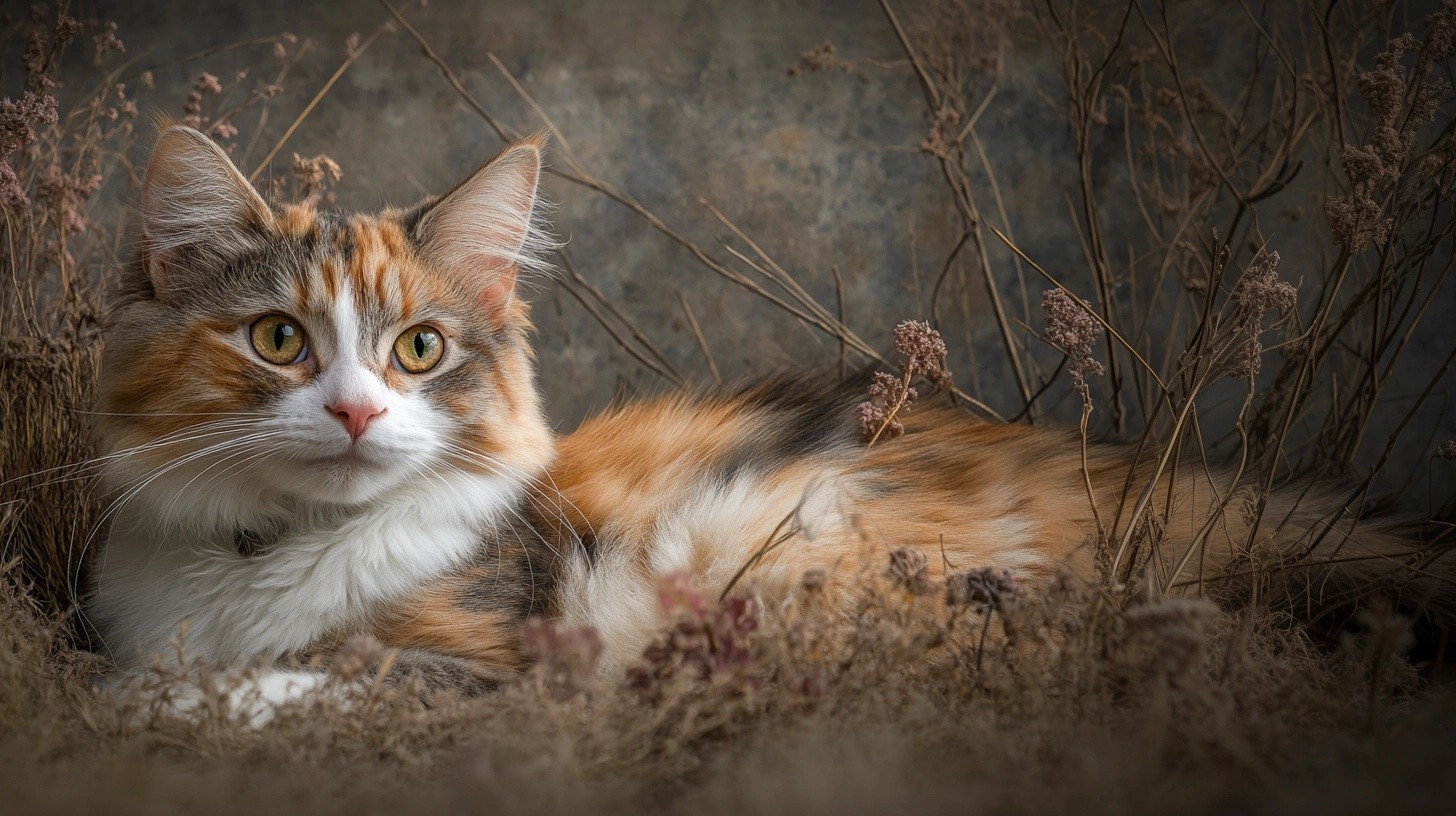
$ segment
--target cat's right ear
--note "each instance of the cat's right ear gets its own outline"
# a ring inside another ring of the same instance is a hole
[[[189,126],[170,126],[160,133],[152,152],[143,181],[141,200],[146,270],[159,294],[183,283],[177,278],[198,267],[214,266],[256,245],[270,228],[273,217],[268,205],[213,140]]]

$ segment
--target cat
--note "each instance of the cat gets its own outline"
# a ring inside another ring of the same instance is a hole
[[[901,546],[924,549],[930,577],[986,565],[1007,570],[1021,586],[1034,587],[1062,571],[1093,578],[1092,533],[1156,477],[1162,532],[1159,558],[1202,544],[1183,576],[1213,575],[1251,540],[1269,559],[1343,554],[1343,575],[1394,574],[1415,556],[1416,544],[1393,527],[1341,517],[1335,492],[1315,485],[1274,492],[1260,518],[1232,511],[1204,530],[1230,475],[1173,480],[1126,444],[1082,443],[1076,430],[980,421],[946,405],[923,407],[905,417],[904,435],[868,446],[856,433],[857,386],[786,374],[735,389],[669,394],[606,410],[560,439],[551,431],[535,381],[528,306],[517,293],[521,276],[542,272],[554,243],[539,226],[543,138],[513,143],[450,191],[413,208],[352,216],[263,200],[212,139],[178,125],[159,134],[142,183],[140,245],[117,299],[104,351],[99,430],[113,502],[89,611],[123,677],[140,674],[180,631],[188,655],[217,666],[257,660],[275,668],[258,685],[265,697],[287,699],[319,683],[318,675],[300,666],[364,632],[397,651],[396,671],[421,673],[432,685],[478,693],[526,668],[520,633],[530,615],[596,628],[604,645],[603,672],[620,672],[662,625],[655,588],[664,575],[687,572],[706,592],[720,592],[774,535],[783,540],[745,572],[742,585],[770,602],[789,597],[810,569],[829,573],[828,597],[848,605],[859,580]]]

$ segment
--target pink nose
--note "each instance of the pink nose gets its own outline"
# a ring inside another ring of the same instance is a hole
[[[341,422],[353,441],[357,441],[365,432],[372,420],[384,413],[386,409],[367,403],[337,402],[327,406],[327,410],[331,413]]]

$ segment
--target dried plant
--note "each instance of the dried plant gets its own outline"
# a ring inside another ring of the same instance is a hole
[[[910,383],[919,375],[936,389],[951,390],[952,376],[944,365],[948,350],[939,333],[923,321],[904,321],[894,329],[894,345],[902,358],[901,373],[899,378],[884,372],[875,372],[868,390],[870,398],[858,405],[860,435],[870,447],[883,436],[892,438],[903,433],[903,426],[897,418],[908,411],[918,397],[918,392]]]
[[[592,627],[563,627],[555,622],[539,618],[532,618],[527,621],[523,633],[523,641],[534,662],[535,670],[555,696],[564,698],[591,691],[597,686],[597,667],[604,648],[599,633]]]
[[[749,638],[758,629],[758,615],[755,602],[750,598],[730,596],[718,601],[711,600],[696,587],[690,575],[676,573],[663,578],[659,585],[659,600],[663,611],[674,623],[644,651],[642,664],[629,668],[628,684],[650,695],[661,695],[665,683],[681,675],[736,691],[747,691],[758,685]]]

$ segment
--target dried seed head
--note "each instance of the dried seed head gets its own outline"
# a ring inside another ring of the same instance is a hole
[[[1104,373],[1103,365],[1092,356],[1092,347],[1102,334],[1102,327],[1093,314],[1090,305],[1059,288],[1044,291],[1043,306],[1046,322],[1046,339],[1064,353],[1068,357],[1070,371],[1079,390],[1085,393],[1087,377],[1098,376]]]
[[[658,583],[658,598],[661,609],[668,614],[701,614],[709,607],[708,599],[698,587],[690,573],[679,571],[663,576]]]
[[[903,374],[900,378],[884,372],[876,372],[868,389],[869,399],[857,406],[861,438],[868,443],[884,437],[893,438],[903,432],[903,425],[897,420],[900,414],[907,411],[918,397],[918,391],[908,384],[917,375],[923,377],[938,389],[951,388],[952,377],[945,365],[947,348],[939,333],[923,321],[904,321],[897,326],[893,333],[895,347],[903,357]]]
[[[124,44],[118,36],[118,25],[114,22],[105,22],[93,36],[93,42],[95,50],[95,63],[99,65],[109,53],[124,53],[125,49]]]
[[[1392,227],[1393,219],[1386,217],[1377,202],[1370,198],[1356,195],[1346,198],[1331,198],[1326,201],[1325,212],[1333,238],[1352,254],[1361,252],[1372,246],[1384,245]]]
[[[1232,365],[1232,376],[1251,378],[1259,373],[1263,348],[1260,338],[1263,328],[1263,315],[1271,309],[1283,316],[1291,312],[1297,303],[1297,290],[1290,284],[1279,279],[1277,269],[1280,258],[1279,253],[1261,251],[1237,281],[1232,296],[1237,309],[1236,330],[1241,337]]]
[[[858,406],[859,428],[861,439],[867,443],[875,439],[877,435],[881,438],[893,438],[902,434],[904,429],[902,423],[895,419],[887,418],[886,407],[873,400],[863,401]]]
[[[921,151],[939,159],[948,160],[952,158],[959,134],[960,112],[950,106],[943,104],[935,114],[930,131],[920,146]]]
[[[936,372],[944,372],[944,364],[948,352],[947,347],[940,334],[927,323],[922,321],[904,321],[897,326],[893,334],[895,347],[905,358],[905,366],[915,374],[923,375],[934,382],[931,375]]]
[[[902,396],[907,400],[913,400],[916,395],[914,388],[906,388],[900,379],[884,372],[874,372],[868,391],[871,400],[883,405],[893,405],[901,400]]]
[[[341,167],[330,157],[322,154],[308,159],[296,153],[293,156],[292,173],[298,185],[300,199],[306,199],[327,191],[342,178]]]
[[[0,208],[18,210],[30,204],[23,185],[8,160],[14,154],[32,144],[37,138],[37,127],[55,124],[58,120],[57,101],[53,95],[26,90],[19,99],[0,99]]]
[[[891,552],[885,574],[898,586],[907,591],[918,594],[926,590],[929,584],[929,578],[927,574],[928,559],[922,551],[908,547],[902,547]]]
[[[1445,442],[1437,448],[1436,457],[1447,460],[1456,460],[1456,438]]]
[[[952,575],[947,578],[945,600],[948,605],[1003,610],[1019,595],[1020,589],[1015,577],[1009,570],[992,567],[985,567]]]
[[[1432,63],[1439,63],[1456,53],[1456,2],[1446,0],[1442,8],[1435,11],[1425,17],[1425,36],[1422,55]]]
[[[100,187],[103,178],[97,173],[83,176],[65,173],[59,165],[51,164],[43,170],[36,184],[36,192],[39,203],[58,217],[58,225],[64,234],[71,235],[84,232],[88,225],[85,208],[88,200]]]
[[[837,70],[848,72],[852,70],[852,63],[838,55],[835,45],[829,41],[825,41],[815,47],[802,53],[798,64],[788,70],[789,76],[795,76],[802,72],[815,72]]]

